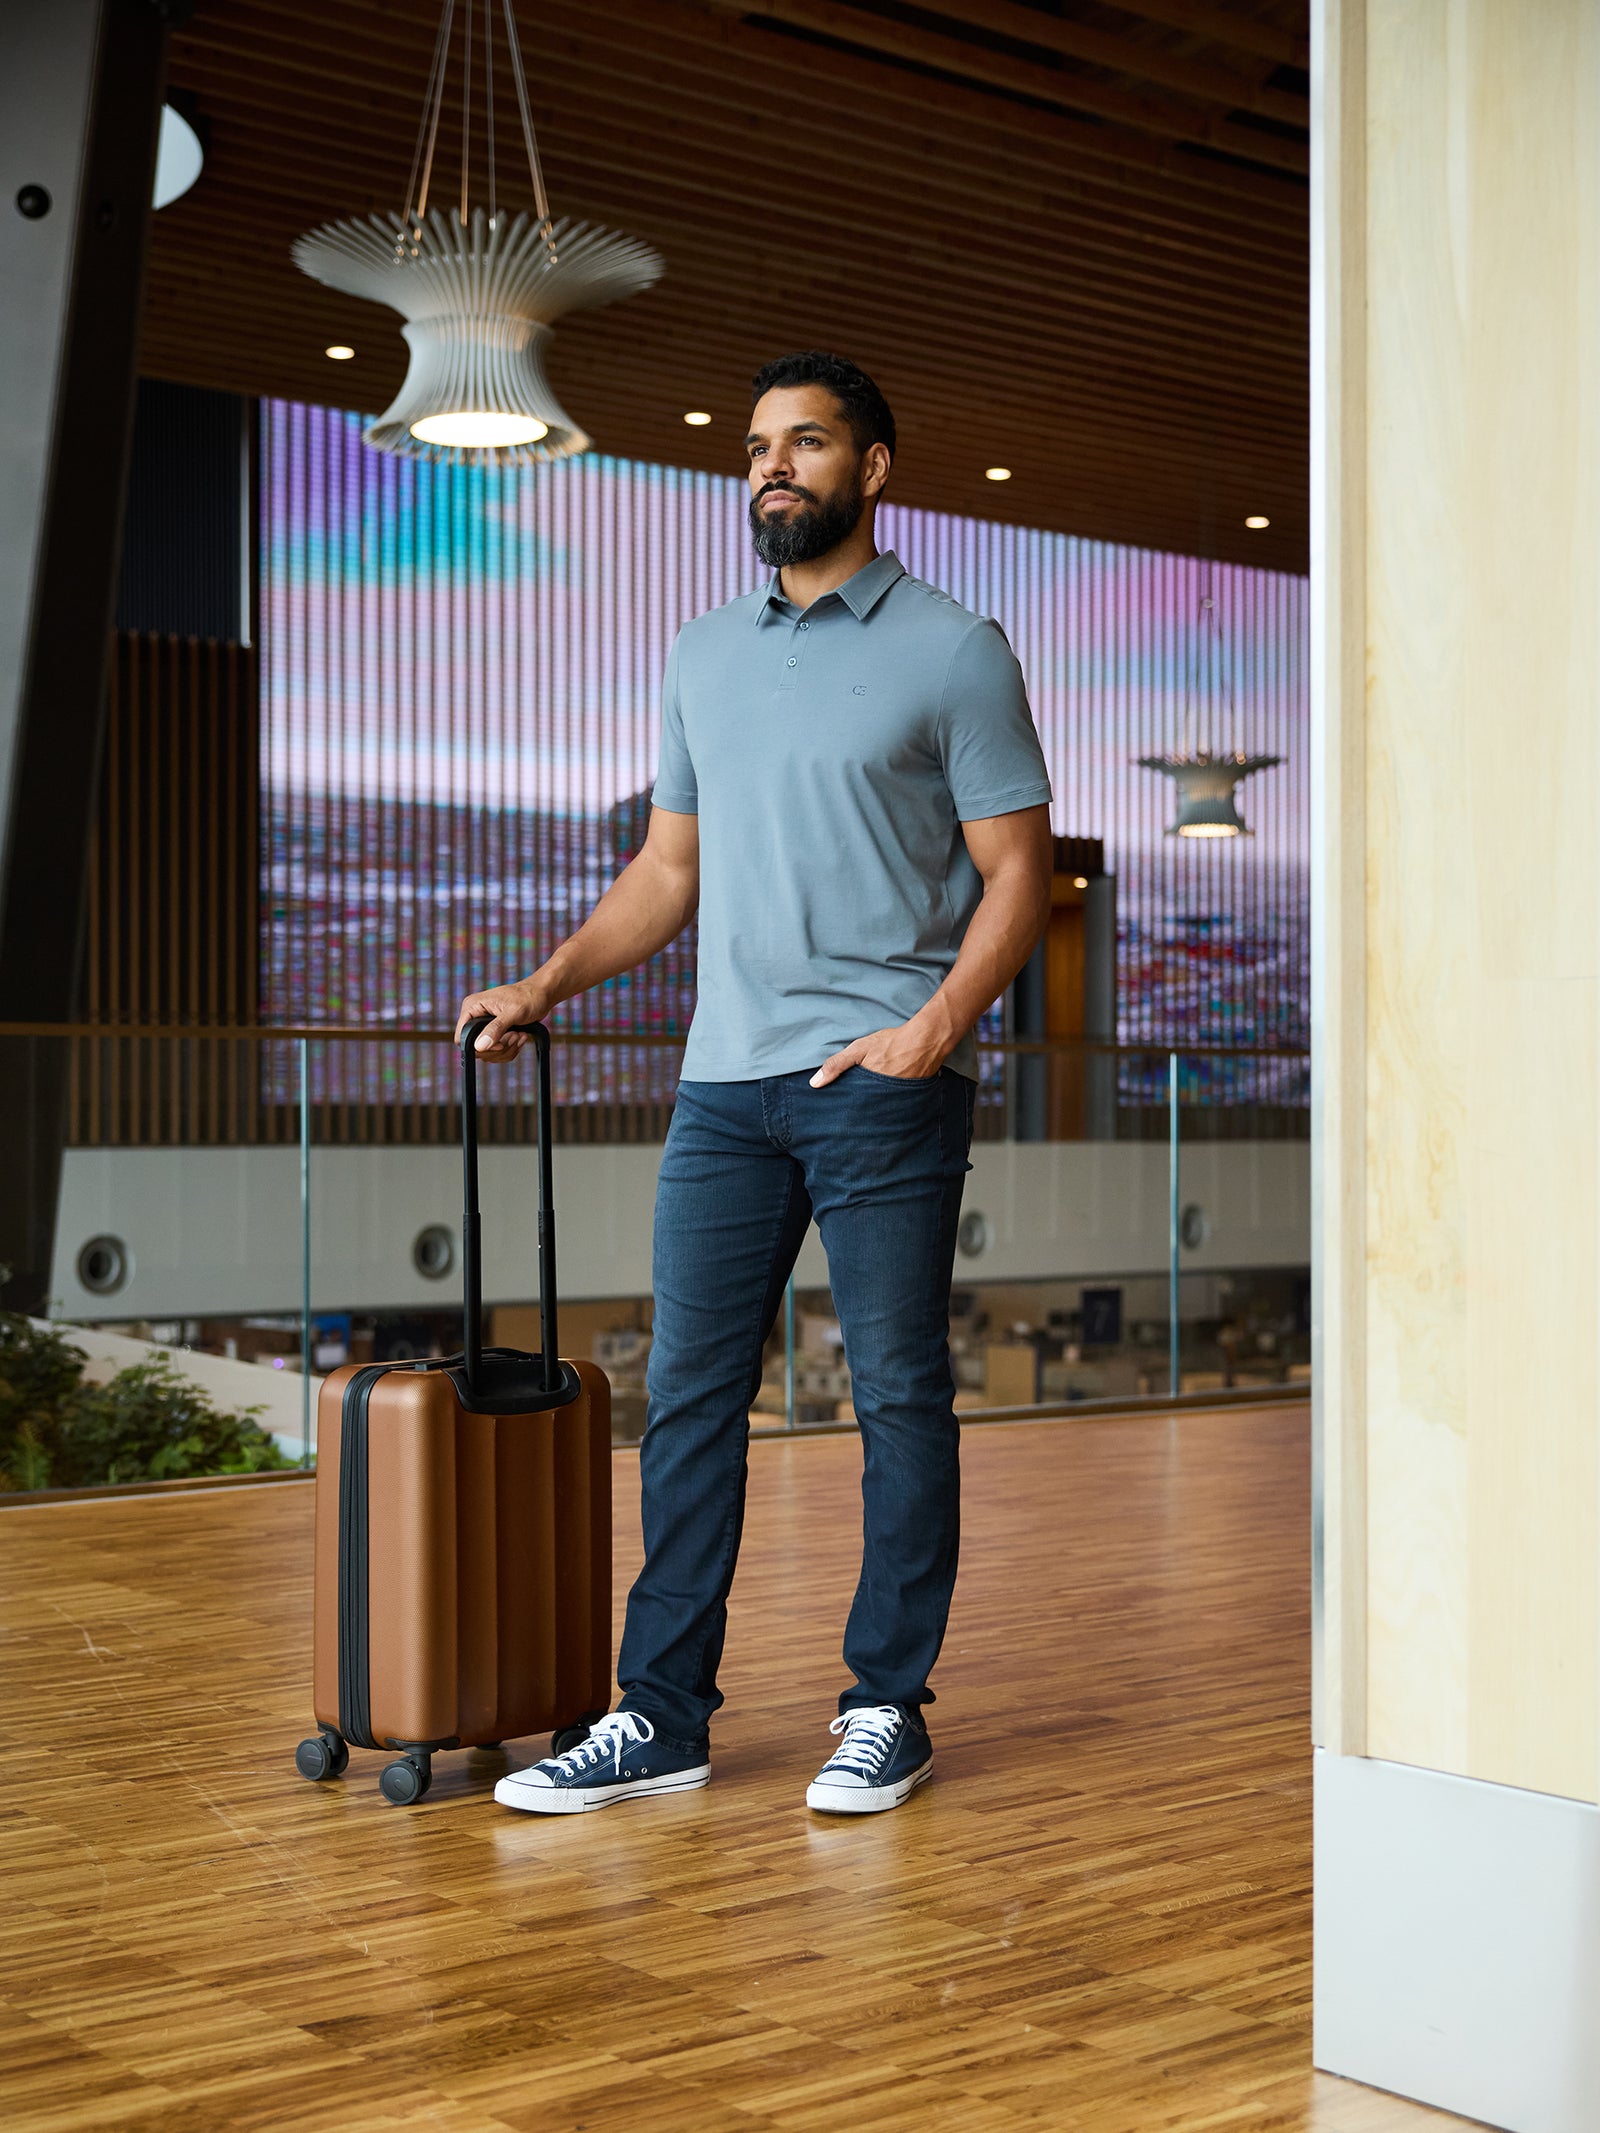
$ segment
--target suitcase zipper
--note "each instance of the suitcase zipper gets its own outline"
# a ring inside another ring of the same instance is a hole
[[[364,1747],[376,1747],[370,1728],[368,1490],[368,1411],[370,1391],[389,1365],[370,1366],[353,1376],[344,1389],[341,1415],[338,1586],[338,1646],[340,1730],[347,1742]]]

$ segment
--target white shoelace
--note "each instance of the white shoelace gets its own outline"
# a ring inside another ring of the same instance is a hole
[[[866,1778],[875,1775],[886,1755],[904,1716],[896,1706],[851,1708],[833,1721],[829,1730],[835,1734],[844,1733],[844,1740],[830,1760],[828,1767],[848,1771]]]
[[[553,1770],[566,1777],[575,1777],[597,1767],[609,1757],[615,1774],[620,1778],[622,1756],[628,1746],[653,1739],[654,1729],[650,1721],[637,1713],[624,1711],[607,1714],[595,1722],[585,1740],[559,1757],[543,1759],[542,1767]]]

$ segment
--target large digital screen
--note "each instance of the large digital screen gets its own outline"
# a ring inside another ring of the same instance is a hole
[[[591,454],[547,468],[494,470],[399,459],[366,448],[354,415],[270,400],[262,406],[263,1013],[272,1021],[396,1028],[447,1024],[466,989],[526,973],[584,916],[641,837],[658,744],[660,680],[673,634],[686,619],[757,584],[743,481]],[[1002,623],[1021,661],[1054,786],[1057,832],[1101,838],[1118,884],[1118,1031],[1128,1045],[1301,1045],[1309,1020],[1307,582],[1304,578],[888,504],[878,529],[909,570]],[[1249,838],[1195,842],[1170,836],[1174,787],[1136,759],[1196,741],[1284,758],[1241,790]],[[693,1004],[693,936],[564,1012],[571,1028],[668,1034],[684,1029]]]

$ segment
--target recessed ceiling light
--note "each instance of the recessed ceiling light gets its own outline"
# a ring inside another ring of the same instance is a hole
[[[1247,529],[1254,530],[1263,530],[1269,527],[1271,521],[1266,515],[1254,514],[1246,517],[1244,523]]]
[[[1080,889],[1085,889],[1088,885],[1087,877],[1076,876],[1073,882],[1074,887]]]
[[[999,482],[1011,479],[1011,471],[1008,467],[993,466],[985,469],[985,478],[990,481]]]
[[[689,411],[684,414],[683,420],[688,426],[701,427],[710,425],[712,418],[709,413],[702,411]]]
[[[352,347],[342,344],[336,344],[325,348],[325,356],[336,361],[344,361],[353,359],[355,352]]]

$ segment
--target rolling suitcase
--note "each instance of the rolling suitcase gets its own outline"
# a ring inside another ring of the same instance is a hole
[[[378,1785],[396,1805],[422,1798],[431,1783],[431,1756],[442,1749],[489,1745],[549,1729],[567,1747],[609,1706],[611,1683],[610,1385],[596,1366],[558,1360],[548,1031],[535,1026],[539,1139],[539,1247],[543,1355],[482,1347],[475,1040],[488,1018],[479,1019],[462,1037],[464,1353],[444,1360],[340,1368],[323,1381],[318,1408],[313,1709],[319,1732],[296,1749],[297,1769],[312,1781],[342,1775],[352,1746],[393,1751]]]

